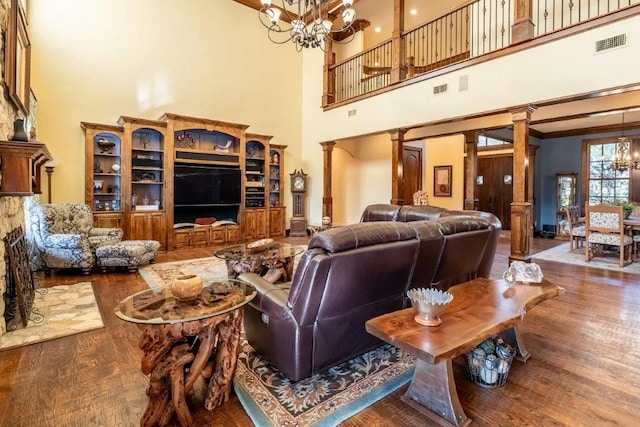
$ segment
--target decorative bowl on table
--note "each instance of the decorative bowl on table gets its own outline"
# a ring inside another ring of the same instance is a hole
[[[267,239],[261,239],[247,244],[246,247],[249,252],[256,253],[261,252],[269,248],[272,243],[273,243],[273,239],[269,238],[265,238]]]
[[[179,300],[189,300],[194,298],[199,295],[203,288],[203,280],[200,276],[193,274],[188,275],[183,275],[175,278],[171,286],[172,295]]]
[[[413,306],[417,310],[418,314],[413,319],[418,323],[425,326],[439,326],[442,322],[440,317],[444,312],[453,299],[453,295],[447,292],[429,288],[415,288],[406,292]]]

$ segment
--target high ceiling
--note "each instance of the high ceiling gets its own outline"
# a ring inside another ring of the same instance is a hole
[[[636,129],[640,128],[640,84],[596,93],[581,94],[574,97],[546,102],[542,105],[537,105],[530,124],[530,131],[533,136],[544,139],[608,132],[621,132],[632,128]],[[485,114],[481,117],[465,117],[434,123],[428,123],[411,129],[406,137],[415,138],[448,134],[464,130],[493,129],[505,128],[505,123],[511,123],[511,114],[507,111],[499,111],[489,115]],[[371,24],[367,31],[375,31],[376,27],[380,27],[382,40],[389,38],[392,30],[393,4],[395,0],[355,0],[356,17],[368,20]],[[432,17],[441,15],[452,9],[451,0],[430,0],[428,4],[429,10],[425,10],[425,0],[405,0],[406,18],[405,27],[409,28]],[[258,10],[261,6],[261,0],[233,0]],[[281,4],[281,0],[274,0],[273,4]],[[411,9],[416,9],[416,15],[411,15]],[[339,3],[341,0],[331,0]],[[375,35],[370,37],[375,40]]]

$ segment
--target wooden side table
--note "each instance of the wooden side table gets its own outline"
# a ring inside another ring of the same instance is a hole
[[[518,284],[509,287],[505,281],[479,278],[450,288],[449,292],[454,295],[453,301],[441,317],[443,323],[436,327],[422,326],[413,320],[416,313],[414,307],[376,317],[366,322],[366,330],[375,336],[417,357],[414,376],[404,398],[405,402],[439,424],[462,426],[468,425],[471,421],[464,412],[458,398],[453,375],[452,360],[472,349],[484,340],[500,332],[515,349],[523,361],[529,357],[517,332],[516,325],[530,308],[545,300],[563,294],[563,289],[545,280],[541,283],[528,285]]]
[[[144,353],[141,364],[141,371],[148,376],[150,382],[147,392],[149,402],[141,421],[141,426],[168,425],[177,420],[181,426],[189,426],[193,424],[186,397],[199,377],[208,379],[208,391],[204,405],[209,411],[228,401],[240,349],[240,337],[243,314],[242,307],[256,296],[255,289],[245,283],[233,280],[209,282],[195,299],[187,301],[178,300],[172,295],[169,286],[156,291],[150,289],[131,296],[120,302],[115,309],[116,315],[122,319],[136,324],[143,332],[139,345]]]

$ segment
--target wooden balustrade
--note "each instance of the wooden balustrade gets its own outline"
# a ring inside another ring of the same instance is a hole
[[[325,64],[325,92],[322,105],[327,106],[367,95],[422,74],[492,52],[501,48],[587,21],[639,3],[640,0],[559,0],[555,1],[533,0],[519,4],[512,0],[471,0],[453,10],[373,47],[338,64]],[[393,52],[400,52],[400,64],[393,64]],[[535,24],[535,33],[532,37],[530,26]],[[394,67],[400,71],[394,78]],[[326,55],[325,60],[334,56]]]

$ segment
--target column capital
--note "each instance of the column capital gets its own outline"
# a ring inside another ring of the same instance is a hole
[[[323,142],[318,143],[323,147],[323,151],[332,151],[334,146],[336,145],[336,142],[334,141],[327,141]]]
[[[534,105],[531,104],[515,108],[509,111],[512,115],[512,122],[519,122],[523,121],[530,122],[531,118],[531,114],[538,108]]]
[[[390,134],[392,142],[393,141],[403,139],[404,135],[408,132],[408,129],[400,128],[396,128],[398,129],[393,129],[388,131],[389,135]]]

